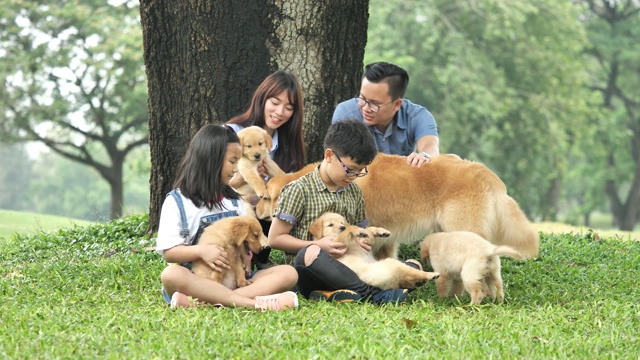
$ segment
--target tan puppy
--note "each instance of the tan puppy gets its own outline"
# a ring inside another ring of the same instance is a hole
[[[320,163],[316,161],[316,163],[309,164],[297,172],[289,173],[271,178],[267,181],[266,186],[268,197],[260,199],[256,205],[255,213],[258,218],[271,220],[271,216],[275,207],[277,201],[273,200],[278,198],[283,187],[290,182],[295,180],[314,170]]]
[[[503,285],[500,271],[501,265],[499,256],[505,256],[517,259],[522,259],[522,255],[509,246],[497,246],[490,243],[476,234],[469,232],[452,232],[448,233],[437,233],[427,236],[421,244],[421,257],[424,262],[428,258],[434,270],[442,274],[436,283],[439,297],[446,297],[452,293],[457,296],[461,296],[464,288],[471,295],[471,304],[479,304],[485,296],[490,296],[494,301],[497,297],[500,302],[504,301]]]
[[[260,175],[258,171],[258,167],[263,161],[266,167],[267,173],[270,177],[274,177],[285,174],[273,160],[269,157],[269,151],[273,145],[272,139],[265,130],[257,126],[251,126],[243,129],[238,132],[243,155],[238,162],[238,171],[247,183],[236,190],[247,202],[252,195],[256,194],[261,198],[269,198],[264,179]]]
[[[366,238],[369,244],[374,243],[376,238],[387,237],[391,234],[385,229],[376,227],[368,227],[364,229],[351,225],[346,225],[345,218],[338,214],[328,212],[321,215],[309,228],[309,232],[317,239],[330,235],[337,235],[334,241],[346,243],[348,252],[337,260],[341,262],[353,270],[364,283],[383,289],[416,288],[426,281],[438,278],[439,274],[415,269],[395,259],[389,258],[378,261],[358,244],[357,238]]]
[[[252,283],[245,277],[251,273],[251,261],[252,253],[259,253],[261,246],[267,245],[267,239],[258,220],[250,216],[245,215],[225,218],[214,222],[203,231],[198,243],[205,245],[215,244],[223,247],[226,252],[231,267],[222,271],[215,271],[206,263],[200,259],[192,261],[192,271],[197,275],[221,283],[232,290]]]
[[[498,176],[482,164],[461,159],[454,155],[441,155],[432,158],[431,162],[416,168],[406,165],[406,158],[395,155],[379,154],[368,167],[369,175],[354,180],[362,189],[366,206],[366,215],[372,225],[386,228],[392,233],[389,237],[375,242],[373,249],[374,256],[379,259],[396,256],[399,243],[412,243],[420,240],[430,233],[448,231],[468,231],[476,233],[496,245],[508,245],[516,249],[526,258],[537,258],[539,246],[539,235],[515,201],[507,193],[506,188]],[[270,207],[269,216],[273,211],[282,187],[296,178],[274,178],[267,184],[272,199],[258,206]],[[301,171],[295,174],[299,177],[305,174]]]

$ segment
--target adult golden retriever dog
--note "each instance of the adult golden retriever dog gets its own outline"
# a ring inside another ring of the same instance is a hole
[[[198,244],[207,245],[215,244],[223,247],[226,252],[231,267],[222,271],[215,271],[210,266],[200,259],[192,261],[192,271],[197,275],[221,283],[232,290],[250,284],[246,277],[251,271],[251,261],[252,253],[259,253],[261,246],[267,245],[267,239],[258,220],[252,216],[245,215],[225,218],[216,221],[206,228],[201,235]]]
[[[321,215],[309,228],[309,232],[317,239],[330,235],[337,235],[334,241],[346,243],[348,252],[337,260],[341,262],[353,270],[364,283],[383,289],[415,288],[427,281],[439,278],[437,273],[421,271],[406,265],[400,261],[392,258],[387,258],[383,260],[376,260],[371,253],[364,250],[357,242],[357,238],[365,238],[367,243],[371,245],[379,238],[387,237],[391,234],[385,229],[377,227],[368,227],[364,229],[357,226],[347,225],[344,218],[340,214],[327,212]]]
[[[513,198],[508,195],[505,186],[496,174],[482,164],[462,159],[454,155],[442,155],[432,158],[431,162],[416,168],[408,166],[405,158],[397,155],[378,154],[368,167],[369,175],[354,180],[362,189],[365,201],[366,213],[371,225],[388,229],[391,234],[388,238],[380,239],[372,246],[376,258],[396,257],[399,243],[414,243],[435,232],[469,231],[477,234],[496,245],[508,245],[519,251],[526,258],[537,258],[539,246],[539,235]],[[273,211],[277,199],[283,186],[294,179],[291,173],[285,178],[275,177],[267,183],[271,199],[258,204],[261,209],[269,208],[269,216]],[[311,171],[313,167],[309,166],[303,170]],[[304,175],[300,170],[298,177]]]
[[[509,246],[497,246],[490,243],[475,233],[467,232],[450,232],[429,234],[421,244],[421,259],[426,262],[427,257],[434,270],[440,273],[440,277],[436,282],[439,297],[447,297],[452,293],[460,297],[465,289],[471,295],[471,304],[480,304],[484,297],[488,296],[495,300],[496,296],[501,303],[504,299],[503,285],[500,270],[501,265],[499,256],[505,256],[517,259],[522,259],[522,255]]]
[[[235,190],[242,196],[245,201],[248,201],[251,196],[255,194],[261,198],[269,198],[264,179],[260,175],[258,171],[258,166],[264,162],[269,177],[275,177],[285,174],[273,160],[269,157],[269,151],[273,144],[272,139],[265,130],[257,126],[250,126],[238,131],[238,135],[242,149],[242,156],[238,162],[238,171],[247,183]]]

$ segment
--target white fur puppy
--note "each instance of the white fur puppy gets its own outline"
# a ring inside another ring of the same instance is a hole
[[[505,256],[517,259],[523,259],[521,253],[508,246],[497,246],[489,242],[478,235],[470,232],[457,231],[436,233],[427,236],[421,244],[421,259],[426,262],[427,257],[434,270],[440,273],[440,277],[436,282],[439,297],[447,297],[452,293],[460,297],[465,289],[471,295],[471,304],[479,304],[485,296],[490,296],[494,301],[496,297],[496,291],[499,302],[504,301],[503,285],[500,271],[501,265],[499,256]]]
[[[334,241],[346,243],[348,251],[341,257],[337,259],[355,272],[364,283],[383,289],[415,288],[427,281],[438,278],[438,273],[422,271],[411,267],[396,259],[388,258],[379,261],[375,259],[371,253],[363,249],[357,241],[358,238],[365,238],[369,246],[374,243],[376,238],[387,237],[391,234],[388,230],[377,227],[368,227],[364,229],[357,226],[347,225],[345,219],[340,214],[327,212],[323,214],[310,226],[309,231],[316,239],[331,235],[337,235]]]

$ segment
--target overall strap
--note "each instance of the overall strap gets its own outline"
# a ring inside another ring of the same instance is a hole
[[[178,206],[179,212],[180,210],[181,224],[180,235],[186,239],[188,237],[190,233],[189,228],[187,222],[186,215],[183,203],[180,195],[175,189],[170,192],[167,196],[172,195],[174,198]]]

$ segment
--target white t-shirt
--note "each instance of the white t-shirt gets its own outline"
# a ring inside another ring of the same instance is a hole
[[[271,158],[273,159],[274,154],[278,147],[278,130],[276,129],[272,137],[272,148],[271,148],[269,153]],[[225,124],[230,127],[237,133],[244,128],[244,127],[237,124]]]
[[[199,208],[194,205],[192,201],[182,195],[178,188],[177,191],[181,198],[184,208],[189,231],[189,235],[186,240],[180,235],[181,223],[181,215],[176,201],[173,196],[169,195],[164,200],[161,211],[156,246],[156,250],[161,256],[165,250],[167,250],[179,245],[190,245],[197,233],[202,218],[208,215],[213,215],[228,212],[236,211],[238,215],[245,215],[245,210],[241,200],[237,200],[237,206],[234,206],[231,200],[224,198],[222,202],[223,208],[221,209],[215,208],[211,211],[205,207]]]

